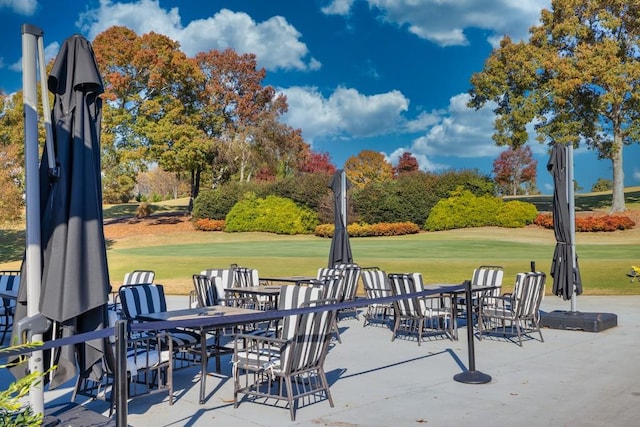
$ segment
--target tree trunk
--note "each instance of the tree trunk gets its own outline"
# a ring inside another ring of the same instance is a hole
[[[614,137],[614,146],[612,150],[612,158],[613,184],[611,213],[626,211],[624,195],[624,182],[623,159],[623,144],[620,136],[616,134]]]
[[[189,215],[193,209],[193,204],[196,197],[198,196],[199,192],[200,183],[201,175],[202,170],[199,168],[195,168],[197,169],[191,171],[191,188],[189,204],[188,209]]]

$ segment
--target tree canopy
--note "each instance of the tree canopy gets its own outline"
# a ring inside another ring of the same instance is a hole
[[[599,158],[611,160],[614,184],[611,212],[624,211],[623,145],[637,143],[640,132],[640,0],[552,0],[551,10],[544,9],[541,14],[541,25],[530,28],[530,41],[515,43],[507,36],[502,40],[499,48],[492,52],[482,71],[472,75],[469,106],[479,108],[490,102],[495,106],[496,117],[494,139],[498,145],[521,146],[529,139],[527,126],[533,124],[540,142],[578,145],[583,144],[596,151]]]

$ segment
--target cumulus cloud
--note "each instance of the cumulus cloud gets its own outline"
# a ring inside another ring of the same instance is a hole
[[[286,95],[290,110],[283,117],[283,121],[295,128],[302,128],[303,135],[308,142],[312,142],[315,138],[324,137],[358,138],[382,135],[395,132],[403,121],[402,114],[408,110],[409,100],[399,91],[391,91],[386,93],[371,95],[365,95],[352,88],[339,87],[330,96],[324,97],[316,87],[293,87],[280,90]]]
[[[38,0],[0,0],[0,9],[5,8],[9,8],[15,13],[27,16],[30,16],[34,14],[37,8],[38,4]]]
[[[468,45],[468,40],[464,31],[473,28],[488,31],[486,38],[495,48],[504,34],[517,40],[527,39],[529,27],[538,24],[541,8],[550,8],[551,0],[528,0],[524,1],[500,0],[473,1],[467,0],[425,0],[421,1],[409,0],[367,0],[370,7],[380,13],[382,19],[391,24],[406,28],[409,32],[443,47],[447,46]],[[330,5],[322,9],[324,13],[331,14],[347,15],[354,1],[347,0],[334,0]]]
[[[257,22],[245,13],[221,9],[209,18],[194,20],[183,27],[178,7],[169,10],[163,9],[157,0],[141,0],[131,3],[115,3],[111,0],[101,0],[98,8],[89,10],[81,15],[77,24],[90,39],[113,25],[123,25],[142,35],[152,31],[164,34],[179,43],[186,54],[192,56],[201,51],[232,49],[239,53],[252,53],[256,55],[259,66],[272,71],[277,69],[314,70],[321,67],[320,62],[309,55],[309,51],[305,43],[300,41],[301,33],[282,16],[274,16],[262,22]]]

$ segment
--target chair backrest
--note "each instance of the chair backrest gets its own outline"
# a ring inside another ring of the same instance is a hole
[[[20,281],[20,271],[2,271],[0,274],[0,291],[8,293],[17,295],[19,289]],[[5,307],[10,307],[15,306],[17,300],[10,298],[5,298],[2,305]]]
[[[327,352],[330,339],[332,322],[336,314],[335,310],[325,310],[310,313],[289,315],[284,318],[281,338],[287,341],[280,353],[281,368],[286,374],[304,368],[311,368],[322,363]],[[288,301],[290,308],[311,307],[333,303],[336,301],[322,299],[322,289],[314,286],[284,286],[281,291],[280,301]]]
[[[152,313],[162,312],[167,310],[166,300],[162,284],[135,284],[133,285],[124,285],[120,287],[119,294],[124,316],[129,319],[135,319],[137,316]]]
[[[483,291],[483,296],[499,296],[501,292],[501,289],[504,272],[502,266],[480,266],[474,270],[472,278],[472,287],[490,287],[497,286],[489,291]]]
[[[242,267],[237,267],[233,269],[233,286],[238,287],[251,287],[259,285],[259,277],[258,270],[250,268]]]
[[[542,272],[530,272],[526,273],[517,273],[513,294],[513,303],[514,307],[512,309],[517,317],[521,319],[529,319],[536,318],[539,314],[539,308],[544,296],[544,291],[546,280],[546,275]]]
[[[123,281],[123,285],[134,284],[149,284],[154,282],[155,276],[155,272],[150,270],[134,270],[134,271],[126,273]]]
[[[219,295],[218,295],[216,282],[221,282],[220,277],[212,277],[201,274],[194,274],[192,277],[195,290],[198,301],[198,307],[205,307],[219,305]]]
[[[391,273],[388,276],[393,294],[397,296],[406,295],[418,292],[423,289],[420,289],[421,277],[420,273]],[[416,298],[404,298],[394,302],[394,306],[396,311],[396,315],[414,317],[422,315],[421,306]]]
[[[227,268],[222,269],[211,269],[203,270],[200,274],[210,277],[213,281],[217,291],[218,299],[225,299],[225,290],[231,287],[233,283],[233,269]],[[219,280],[215,280],[215,278],[219,278]]]
[[[382,270],[366,269],[361,272],[362,279],[365,290],[366,296],[371,299],[376,298],[384,297],[392,295],[391,286],[386,272]]]
[[[345,276],[345,280],[344,293],[340,301],[351,301],[355,300],[359,281],[360,280],[361,270],[360,266],[356,264],[336,264],[335,268],[342,270]]]

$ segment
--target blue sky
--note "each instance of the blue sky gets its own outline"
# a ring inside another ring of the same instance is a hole
[[[342,167],[346,159],[366,149],[382,152],[394,165],[402,152],[409,151],[418,159],[421,169],[437,172],[449,169],[475,168],[490,174],[493,161],[504,148],[495,146],[492,139],[493,113],[487,108],[476,112],[465,107],[471,74],[482,70],[484,61],[503,35],[508,34],[515,40],[526,39],[529,26],[538,24],[541,9],[550,7],[550,0],[230,0],[200,1],[156,0],[114,1],[0,0],[0,35],[3,41],[0,51],[0,89],[9,94],[21,88],[21,24],[30,23],[43,29],[46,58],[53,58],[62,42],[72,34],[81,33],[91,40],[100,32],[113,25],[124,25],[141,34],[153,31],[165,34],[180,43],[183,50],[191,57],[198,52],[230,47],[241,53],[256,53],[259,65],[267,70],[265,82],[287,95],[290,110],[282,120],[301,131],[316,152],[328,152],[335,166]],[[575,152],[575,179],[587,192],[598,178],[612,179],[610,161],[597,160],[595,153],[582,148]],[[640,186],[640,144],[625,148],[625,186]],[[552,193],[551,175],[546,171],[546,147],[535,142],[532,135],[531,147],[538,161],[538,186],[543,193]]]

